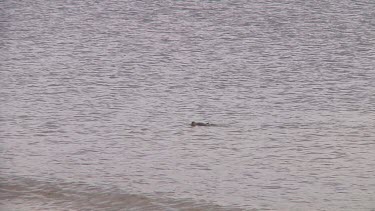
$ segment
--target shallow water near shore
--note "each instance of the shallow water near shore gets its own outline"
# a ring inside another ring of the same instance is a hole
[[[11,210],[216,210],[280,210],[284,211],[311,210],[354,210],[375,211],[375,203],[375,14],[375,4],[370,0],[332,2],[320,1],[285,1],[281,3],[269,1],[131,1],[110,0],[105,2],[60,0],[14,1],[0,1],[1,48],[0,85],[0,210]],[[216,127],[191,127],[191,121],[213,123]]]

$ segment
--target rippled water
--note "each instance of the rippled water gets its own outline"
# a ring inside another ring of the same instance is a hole
[[[29,0],[15,1],[5,0],[0,3],[1,68],[0,72],[1,208],[8,210],[257,210],[375,210],[375,2],[368,0],[318,1],[310,0],[264,1],[194,0],[110,1]],[[218,124],[211,127],[190,127],[190,121],[202,121]]]

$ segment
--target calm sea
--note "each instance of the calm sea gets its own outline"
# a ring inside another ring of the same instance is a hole
[[[135,211],[196,211],[245,210],[302,211],[309,210],[332,211],[375,211],[375,2],[371,0],[287,0],[283,1],[259,0],[112,0],[105,1],[87,0],[78,1],[68,0],[2,0],[0,6],[0,209],[10,211],[64,211],[130,210]],[[216,125],[209,127],[190,127],[192,121],[210,122]]]

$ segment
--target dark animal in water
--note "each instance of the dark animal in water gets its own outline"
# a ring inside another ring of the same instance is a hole
[[[196,122],[193,121],[191,124],[191,126],[209,126],[212,124],[208,123]]]

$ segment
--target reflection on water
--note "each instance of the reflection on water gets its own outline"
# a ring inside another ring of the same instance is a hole
[[[72,2],[61,0],[50,2],[41,0],[30,2],[3,1],[0,18],[2,46],[0,79],[0,118],[2,207],[11,210],[26,210],[26,206],[38,210],[120,210],[181,210],[186,209],[211,210],[370,210],[375,208],[374,152],[375,104],[375,50],[374,5],[370,1],[344,2],[287,1],[282,3],[247,1],[140,1]],[[192,121],[211,122],[219,127],[190,127]]]

